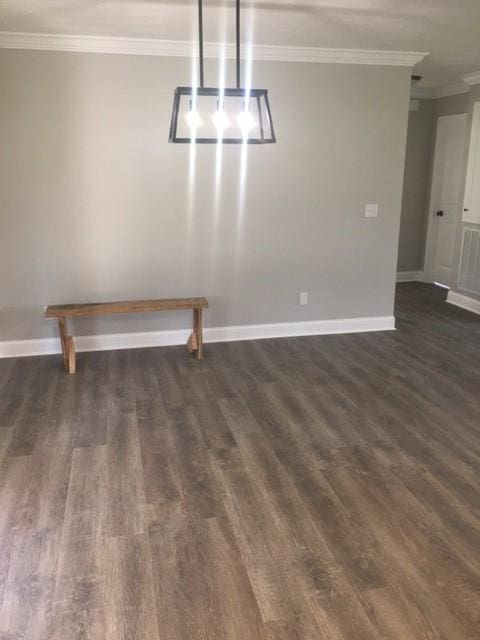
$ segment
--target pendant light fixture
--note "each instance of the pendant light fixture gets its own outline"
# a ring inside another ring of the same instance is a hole
[[[179,87],[175,88],[170,128],[169,141],[176,143],[215,144],[221,143],[232,144],[263,144],[276,142],[273,126],[267,89],[242,88],[240,78],[240,0],[236,0],[236,88],[216,88],[204,86],[203,17],[203,9],[202,0],[198,0],[199,46],[199,87]]]

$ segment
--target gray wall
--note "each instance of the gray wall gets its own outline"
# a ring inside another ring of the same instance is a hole
[[[433,100],[433,114],[435,121],[442,116],[454,115],[458,114],[467,113],[469,106],[470,97],[468,92],[466,93],[450,96]]]
[[[419,100],[420,106],[418,111],[411,111],[409,115],[405,165],[405,174],[403,190],[397,271],[401,272],[421,270],[423,264],[425,245],[427,208],[429,191],[431,154],[432,150],[434,125],[432,100]]]
[[[2,50],[0,54],[0,286],[0,340],[54,336],[55,327],[41,318],[44,304],[145,297],[207,295],[212,303],[206,319],[209,326],[385,315],[392,315],[409,95],[409,68],[255,62],[253,85],[269,88],[279,144],[248,148],[242,189],[240,146],[224,146],[220,190],[215,187],[216,146],[197,146],[192,199],[188,198],[190,146],[166,143],[173,87],[189,83],[190,61],[172,58]],[[188,327],[190,315],[177,314],[77,320],[75,331],[80,334]],[[364,218],[365,203],[380,204],[378,219]],[[298,306],[299,291],[309,291],[309,305]],[[216,78],[216,67],[210,62],[207,76],[210,83]]]
[[[398,260],[397,268],[399,272],[423,270],[424,266],[426,237],[428,221],[428,212],[433,166],[434,150],[438,117],[466,113],[469,109],[469,94],[465,93],[438,99],[420,100],[420,111],[411,111],[409,115],[407,143],[405,163],[405,174],[402,203]]]

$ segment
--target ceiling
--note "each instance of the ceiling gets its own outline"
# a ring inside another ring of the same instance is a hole
[[[431,54],[417,66],[416,72],[423,76],[421,86],[434,87],[457,83],[463,74],[480,71],[480,0],[242,0],[243,34],[251,33],[256,44],[266,44],[344,48],[425,51]],[[187,40],[195,37],[196,21],[196,2],[188,0],[0,0],[0,31],[72,34]],[[233,41],[233,0],[203,0],[206,41]]]

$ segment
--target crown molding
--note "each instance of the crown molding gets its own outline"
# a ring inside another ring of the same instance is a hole
[[[462,77],[463,82],[470,86],[478,84],[480,84],[480,72],[477,72],[473,73],[467,74]]]
[[[468,85],[463,82],[447,85],[435,88],[434,91],[434,98],[440,98],[469,93],[470,89]]]
[[[102,53],[196,58],[196,42],[183,41],[77,35],[36,33],[0,32],[0,48],[55,51]],[[428,54],[421,52],[378,50],[343,49],[270,45],[254,45],[247,55],[256,60],[296,62],[355,64],[411,67],[423,59]],[[216,58],[223,57],[235,59],[235,48],[234,44],[205,43],[204,52],[205,57]]]
[[[437,87],[412,87],[411,97],[417,99],[437,99],[462,94],[469,93],[470,89],[469,85],[463,82]]]

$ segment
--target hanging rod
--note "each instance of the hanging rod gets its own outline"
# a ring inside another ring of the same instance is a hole
[[[198,0],[198,14],[199,36],[199,85],[202,89],[204,86],[204,52],[203,29],[203,0]],[[240,83],[241,70],[240,63],[240,0],[236,0],[236,81],[236,88],[240,88],[241,84]]]
[[[198,12],[199,34],[199,86],[203,88],[204,86],[204,63],[203,40],[203,0],[198,0]]]
[[[240,88],[240,0],[236,0],[236,84],[237,88]]]

